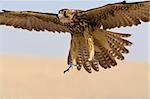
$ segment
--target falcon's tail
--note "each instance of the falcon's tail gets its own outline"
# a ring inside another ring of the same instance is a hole
[[[111,68],[111,66],[113,66],[117,65],[117,63],[115,59],[116,58],[123,61],[124,57],[122,54],[130,53],[129,52],[127,48],[125,48],[125,46],[129,46],[133,44],[129,41],[122,38],[131,36],[130,34],[126,34],[116,33],[104,30],[98,29],[96,30],[92,33],[92,34],[94,42],[95,53],[94,58],[96,61],[97,59],[99,63],[103,68],[107,69],[105,68]]]
[[[86,39],[83,35],[72,35],[71,44],[71,45],[68,58],[68,65],[72,64],[77,66],[77,69],[80,70],[82,66],[83,67],[84,67],[85,70],[90,73],[92,72],[91,68],[92,68],[96,71],[98,71],[99,70],[98,65],[96,61],[97,60],[89,60],[90,52],[91,47],[89,45],[93,46],[92,45],[94,44],[90,41],[88,40],[90,39]],[[90,43],[92,44],[89,44]]]
[[[82,35],[76,34],[77,35],[72,35],[71,43],[71,47],[69,52],[68,61],[68,65],[72,65],[70,64],[76,65],[78,70],[80,70],[83,66],[85,70],[90,73],[92,72],[92,67],[95,71],[99,71],[99,65],[106,69],[106,68],[110,68],[113,66],[117,65],[117,63],[115,59],[116,58],[123,61],[124,57],[122,54],[130,52],[124,47],[133,44],[129,41],[122,38],[124,37],[128,37],[131,35],[129,34],[124,34],[111,32],[99,29],[97,29],[91,33],[88,34],[91,34],[86,37],[85,36],[81,34]]]

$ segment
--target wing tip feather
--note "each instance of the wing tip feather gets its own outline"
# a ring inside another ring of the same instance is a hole
[[[11,12],[11,11],[3,9],[3,10],[0,11],[4,12]]]

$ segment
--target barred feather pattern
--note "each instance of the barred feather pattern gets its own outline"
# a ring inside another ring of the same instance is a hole
[[[77,70],[81,70],[82,66],[88,73],[91,73],[92,71],[92,69],[96,71],[99,71],[99,66],[103,67],[105,69],[113,67],[117,65],[117,63],[115,59],[122,60],[124,60],[124,58],[123,54],[129,53],[128,49],[125,48],[125,46],[130,46],[132,43],[129,41],[122,38],[130,37],[132,35],[128,34],[124,34],[111,32],[99,29],[98,29],[92,33],[95,35],[92,35],[93,42],[94,48],[94,56],[92,60],[90,62],[89,59],[89,55],[90,53],[88,47],[88,42],[86,38],[82,35],[73,35],[72,38],[71,42],[71,46],[68,57],[68,64],[73,64],[77,66]],[[74,64],[73,60],[77,61]]]
[[[83,66],[82,54],[78,54],[77,61],[77,70],[81,70],[81,69]]]
[[[108,43],[110,44],[110,47],[121,53],[127,54],[128,52],[129,54],[129,50],[127,49],[123,46],[116,42],[112,42],[114,41],[112,39],[108,39]]]
[[[112,56],[118,59],[119,60],[124,60],[124,56],[119,52],[113,48],[111,48],[111,50],[110,48],[108,52],[112,55],[110,56]]]
[[[90,63],[88,59],[89,58],[89,54],[87,49],[86,46],[78,44],[80,45],[77,50],[78,50],[78,54],[79,52],[77,59],[78,57],[78,63],[81,63],[80,66],[83,65],[84,69],[88,72],[91,73],[92,71],[91,72],[91,67]]]
[[[113,66],[117,65],[117,63],[113,57],[109,54],[108,50],[101,46],[100,48],[99,46],[99,51],[96,51],[95,54],[94,59],[97,60],[98,60],[100,66],[101,65],[104,69],[111,68],[111,66]]]
[[[129,50],[124,47],[127,46],[131,46],[132,44],[133,43],[127,40],[123,39],[123,37],[129,37],[132,35],[128,34],[124,34],[111,32],[107,31],[108,42],[110,45],[111,49],[109,49],[109,53],[114,57],[115,57],[120,60],[124,60],[124,55],[123,57],[122,53],[125,54],[129,53]]]
[[[82,66],[88,73],[91,73],[92,71],[92,67],[95,71],[99,71],[98,62],[95,60],[93,60],[89,61],[89,54],[88,43],[87,39],[83,38],[85,37],[81,35],[77,36],[79,35],[73,35],[72,38],[71,42],[71,46],[68,57],[68,65],[73,64],[77,66],[77,70],[81,70]],[[76,63],[73,62],[73,60],[76,60]],[[75,53],[77,54],[74,54]]]
[[[92,67],[95,71],[99,71],[99,64],[98,60],[92,59],[94,60],[90,61]]]
[[[109,68],[113,67],[111,66],[116,66],[117,64],[116,60],[115,59],[115,58],[119,60],[124,60],[124,58],[123,54],[125,54],[129,53],[128,49],[126,48],[125,47],[125,46],[129,46],[132,45],[132,42],[129,41],[122,38],[130,37],[132,35],[128,34],[124,34],[111,32],[99,29],[97,29],[98,31],[93,32],[95,36],[94,39],[95,52],[94,59],[99,62],[99,65],[106,69]],[[107,42],[103,42],[103,44],[101,40],[105,40],[106,41],[107,39]],[[107,35],[102,35],[102,34],[106,34]],[[99,32],[100,34],[100,35],[98,34]],[[102,36],[104,37],[101,37]]]
[[[117,43],[123,46],[131,46],[132,44],[133,43],[129,41],[121,38],[122,37],[118,37],[113,35],[107,34],[108,39],[112,41],[113,42]]]
[[[130,37],[132,35],[130,34],[125,34],[112,32],[108,31],[110,32],[107,32],[107,35],[111,35],[112,36],[121,38],[126,37]]]

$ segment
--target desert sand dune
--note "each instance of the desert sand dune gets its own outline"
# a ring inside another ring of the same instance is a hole
[[[63,70],[67,68],[65,59],[60,59],[40,58],[12,56],[2,56],[1,54],[0,59],[0,99],[148,99],[148,64],[143,62],[133,62],[125,61],[119,62],[117,66],[111,69],[106,70],[101,67],[99,72],[93,72],[92,74],[88,74],[83,68],[81,71],[77,71],[76,68],[71,69],[69,73],[63,74]]]

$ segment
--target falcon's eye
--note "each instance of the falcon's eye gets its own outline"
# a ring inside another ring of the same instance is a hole
[[[68,17],[70,16],[67,16],[67,12],[65,10],[64,12],[64,17]]]

